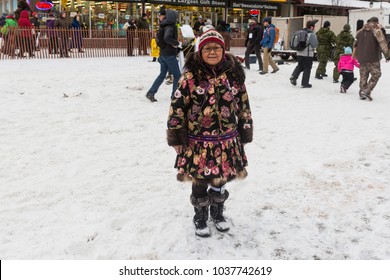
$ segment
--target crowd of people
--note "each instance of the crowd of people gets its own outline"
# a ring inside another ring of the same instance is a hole
[[[40,51],[39,40],[41,34],[40,23],[37,13],[32,11],[28,3],[24,0],[20,0],[14,13],[6,14],[4,24],[0,23],[0,29],[3,40],[2,52],[7,55],[13,57],[17,56],[22,58],[27,57],[34,57],[36,51]],[[83,41],[82,28],[79,15],[75,15],[72,19],[69,19],[66,12],[60,12],[57,16],[51,11],[46,20],[46,33],[48,40],[48,44],[49,54],[58,54],[62,57],[69,57],[69,53],[74,49],[81,53],[83,52]]]
[[[316,71],[315,78],[321,80],[329,75],[326,74],[326,66],[328,61],[333,60],[335,66],[333,72],[333,82],[338,84],[340,75],[342,76],[340,88],[340,93],[346,93],[348,89],[357,78],[354,77],[354,67],[360,68],[359,93],[360,100],[373,100],[371,95],[381,75],[380,61],[384,55],[386,62],[390,61],[390,55],[386,35],[383,28],[379,23],[378,17],[371,17],[367,22],[357,33],[355,39],[351,33],[351,28],[349,24],[345,24],[342,31],[337,36],[330,29],[331,23],[326,20],[318,32],[314,32],[317,20],[308,21],[305,29],[308,35],[307,44],[305,49],[297,52],[297,57],[298,63],[290,78],[290,82],[295,86],[300,73],[303,72],[303,75],[301,84],[303,88],[310,88],[313,86],[309,83],[314,54],[314,49],[317,52],[318,64]],[[333,57],[330,56],[333,48]]]

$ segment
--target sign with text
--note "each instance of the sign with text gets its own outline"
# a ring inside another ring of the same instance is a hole
[[[267,2],[267,3],[255,1],[246,0],[244,1],[233,0],[232,2],[231,0],[231,7],[234,8],[253,9],[265,10],[270,11],[277,11],[280,9],[280,5],[279,4]]]
[[[162,4],[177,5],[194,6],[198,6],[217,7],[227,7],[228,5],[227,6],[228,1],[220,0],[150,0],[149,3]]]

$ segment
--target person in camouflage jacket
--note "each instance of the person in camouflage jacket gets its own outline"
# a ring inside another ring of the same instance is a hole
[[[225,189],[226,182],[238,178],[245,178],[247,174],[246,170],[247,160],[243,145],[252,141],[253,135],[253,124],[245,82],[245,74],[242,66],[235,56],[225,53],[225,45],[223,36],[216,31],[211,29],[200,36],[199,41],[198,52],[189,54],[186,60],[182,77],[172,99],[167,124],[168,128],[167,133],[168,145],[173,147],[177,154],[175,166],[178,170],[177,179],[181,181],[192,181],[192,187],[191,202],[194,207],[195,215],[193,219],[195,227],[195,234],[201,237],[206,237],[211,234],[207,225],[209,206],[212,219],[218,231],[227,231],[229,227],[223,216],[224,202],[230,194]]]
[[[326,73],[326,67],[327,63],[330,58],[332,47],[335,44],[336,40],[336,36],[333,31],[330,30],[330,23],[329,21],[325,21],[323,27],[316,33],[318,41],[317,53],[317,57],[319,62],[316,72],[316,76],[314,76],[318,79],[322,79],[327,76]]]
[[[338,83],[339,78],[340,74],[338,71],[338,64],[340,57],[340,55],[344,53],[344,49],[347,47],[353,47],[354,39],[354,38],[351,33],[351,27],[349,24],[345,24],[342,31],[337,35],[336,39],[336,43],[333,60],[335,66],[333,72],[333,81],[334,83]]]
[[[387,63],[390,61],[390,55],[386,39],[381,29],[381,26],[377,17],[372,17],[367,22],[356,34],[356,40],[354,44],[355,54],[360,64],[360,79],[359,88],[360,86],[359,95],[361,100],[367,100],[372,101],[371,94],[381,76],[381,72],[380,61],[382,57],[382,52],[385,57]]]

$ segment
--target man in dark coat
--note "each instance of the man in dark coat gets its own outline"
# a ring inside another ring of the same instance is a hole
[[[59,35],[59,43],[60,57],[69,57],[69,52],[68,54],[69,46],[69,30],[70,23],[67,17],[67,15],[66,11],[62,11],[59,18],[55,21],[55,29],[59,29],[57,34]]]
[[[359,93],[360,99],[365,100],[367,99],[372,101],[371,94],[377,83],[381,75],[380,61],[382,52],[385,57],[387,63],[390,61],[390,55],[386,39],[383,34],[377,17],[371,17],[368,21],[356,34],[356,41],[354,45],[355,50],[355,54],[360,64],[360,82],[359,86],[360,88]]]
[[[261,56],[261,52],[260,50],[261,48],[260,43],[263,37],[263,28],[262,26],[258,24],[258,22],[257,18],[253,17],[253,18],[249,20],[249,28],[245,43],[246,48],[245,57],[245,65],[247,69],[250,69],[249,57],[252,52],[255,51],[259,66],[259,71],[263,71],[263,64]]]
[[[138,21],[138,27],[139,33],[138,31],[139,39],[139,54],[148,55],[147,52],[147,48],[150,43],[149,23],[147,20],[147,14],[145,13],[143,13],[141,18]]]
[[[160,27],[157,34],[156,39],[157,44],[160,48],[160,55],[158,59],[160,66],[160,73],[145,96],[152,102],[156,102],[155,96],[160,86],[163,82],[166,76],[168,71],[173,75],[174,79],[172,86],[171,98],[176,91],[177,85],[181,75],[178,63],[177,56],[179,44],[178,37],[178,30],[176,24],[178,13],[174,10],[169,10],[161,9],[159,15],[160,23]]]
[[[334,32],[330,30],[330,25],[331,25],[329,21],[325,21],[323,27],[316,33],[318,41],[317,53],[317,57],[319,62],[316,72],[316,74],[315,78],[319,79],[323,79],[323,77],[327,77],[326,71],[326,67],[327,63],[330,58],[332,46],[334,46],[336,39]]]

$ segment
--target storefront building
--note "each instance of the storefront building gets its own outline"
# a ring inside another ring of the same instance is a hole
[[[287,7],[297,1],[283,0],[179,0],[135,0],[101,1],[67,0],[29,0],[31,8],[39,13],[42,19],[48,14],[50,10],[41,9],[37,6],[37,2],[48,2],[52,4],[54,12],[64,10],[68,11],[70,16],[77,14],[81,15],[84,24],[93,28],[104,29],[116,28],[117,24],[122,24],[133,17],[138,18],[145,12],[151,25],[151,30],[155,30],[157,26],[159,9],[163,4],[166,8],[176,9],[179,13],[179,23],[193,26],[199,15],[205,20],[210,19],[215,26],[219,20],[223,20],[229,23],[233,32],[237,32],[246,29],[248,20],[251,16],[249,11],[254,10],[259,10],[259,19],[268,16],[287,16],[288,11]],[[17,0],[0,0],[0,4],[3,11],[15,11],[17,4]]]

